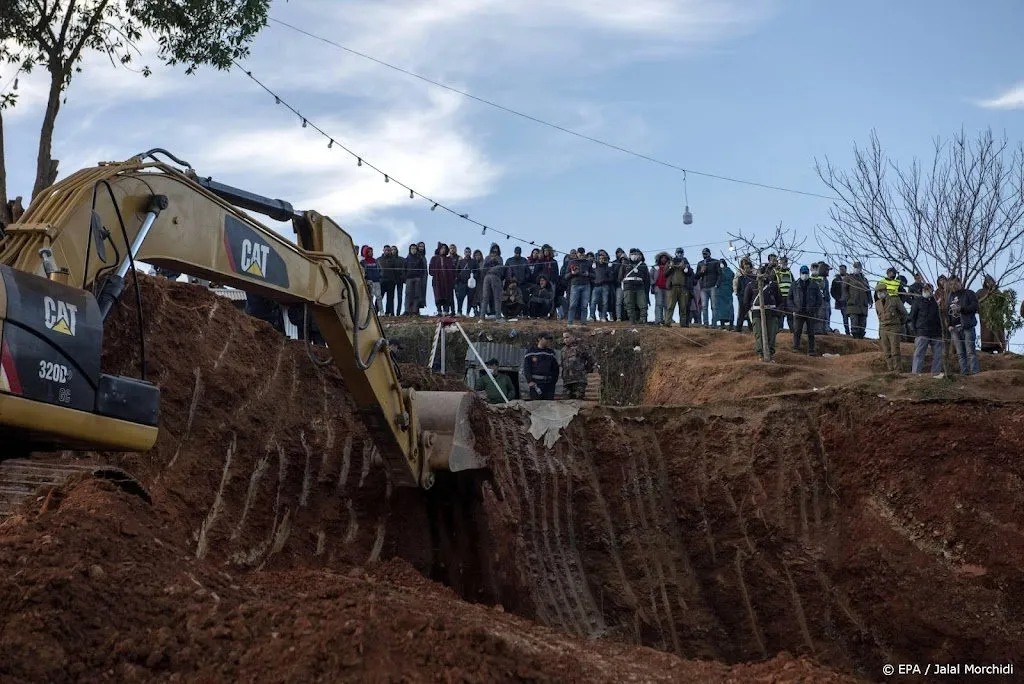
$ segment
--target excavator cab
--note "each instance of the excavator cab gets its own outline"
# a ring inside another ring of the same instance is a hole
[[[39,451],[80,450],[147,451],[154,445],[157,434],[160,395],[158,387],[143,380],[101,373],[103,322],[96,299],[90,292],[0,264],[0,444],[4,445],[0,458],[16,457]]]

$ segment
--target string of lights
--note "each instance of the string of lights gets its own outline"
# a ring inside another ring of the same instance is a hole
[[[348,53],[429,84],[449,91],[504,112],[627,155],[683,173],[695,175],[712,179],[831,201],[839,199],[832,196],[707,172],[692,169],[647,155],[548,121],[476,95],[403,68],[276,18],[270,16],[270,21],[313,39],[332,46]],[[687,206],[686,214],[690,214]]]
[[[485,236],[489,232],[527,245],[539,246],[537,242],[490,226],[470,217],[468,213],[461,212],[437,200],[417,191],[409,185],[399,180],[347,146],[305,116],[297,109],[236,61],[234,64],[251,80],[267,93],[274,98],[276,104],[283,106],[294,114],[301,122],[302,128],[307,128],[318,133],[328,141],[327,149],[337,148],[347,153],[355,159],[358,167],[365,167],[381,175],[385,183],[392,183],[408,191],[410,199],[420,198],[430,205],[430,211],[441,210],[481,228],[481,234]],[[553,254],[567,254],[559,250],[553,250]]]

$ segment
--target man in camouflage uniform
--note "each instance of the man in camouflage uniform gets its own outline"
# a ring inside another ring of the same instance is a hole
[[[593,355],[587,345],[578,338],[568,333],[563,333],[562,365],[562,377],[566,398],[584,400],[587,386],[587,374],[594,370],[595,362]]]

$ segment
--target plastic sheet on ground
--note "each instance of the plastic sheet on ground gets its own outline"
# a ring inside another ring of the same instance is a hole
[[[561,429],[567,426],[580,411],[580,403],[575,401],[533,401],[520,404],[531,414],[530,434],[537,440],[543,440],[545,447],[550,448],[556,443],[560,436]]]

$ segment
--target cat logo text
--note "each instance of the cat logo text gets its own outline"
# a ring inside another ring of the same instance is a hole
[[[266,278],[267,270],[267,260],[270,250],[270,246],[246,239],[242,241],[241,258],[241,270],[246,273],[261,278]]]
[[[77,306],[46,296],[44,300],[44,322],[46,327],[54,332],[70,336],[75,336]]]

